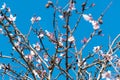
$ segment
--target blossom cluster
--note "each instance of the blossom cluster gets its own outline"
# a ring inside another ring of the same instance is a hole
[[[98,21],[94,20],[91,15],[92,14],[86,15],[88,14],[83,14],[83,18],[87,21],[92,24],[94,30],[98,30],[100,27]]]
[[[71,71],[75,72],[75,74],[80,74],[76,77],[79,77],[84,78],[83,74],[88,80],[92,80],[92,72],[89,73],[89,68],[94,67],[100,71],[101,72],[97,74],[98,77],[100,74],[100,78],[108,80],[113,80],[111,79],[115,78],[115,80],[120,80],[118,76],[111,72],[114,72],[118,74],[119,74],[120,66],[120,58],[116,55],[113,54],[114,52],[117,48],[113,49],[112,50],[110,46],[110,50],[107,51],[109,52],[104,51],[104,47],[99,45],[98,46],[94,46],[90,54],[85,58],[83,56],[84,49],[91,39],[96,35],[102,35],[102,30],[100,30],[100,25],[102,22],[102,20],[94,20],[91,14],[86,14],[82,13],[80,16],[82,17],[91,24],[93,28],[95,33],[91,34],[89,38],[84,37],[81,41],[81,43],[83,43],[82,47],[78,51],[79,45],[78,43],[76,47],[76,42],[74,41],[78,41],[80,44],[80,40],[76,40],[75,36],[71,29],[73,28],[69,25],[69,20],[67,20],[72,13],[72,11],[77,10],[75,6],[75,2],[72,0],[66,6],[61,9],[56,7],[52,1],[48,1],[47,5],[46,3],[46,8],[52,7],[53,8],[57,11],[61,13],[63,15],[58,15],[61,19],[65,19],[64,29],[67,30],[63,34],[61,30],[60,32],[58,26],[53,27],[54,31],[55,32],[50,32],[49,30],[45,30],[34,28],[33,24],[39,22],[42,18],[39,16],[32,16],[30,20],[31,22],[31,27],[27,35],[23,35],[17,28],[15,24],[16,19],[16,15],[12,15],[11,12],[10,8],[6,6],[5,2],[0,9],[1,12],[0,17],[0,22],[7,24],[11,26],[6,28],[5,24],[2,25],[5,31],[5,35],[7,35],[11,42],[13,46],[13,52],[18,52],[25,62],[27,64],[23,65],[21,60],[20,62],[19,59],[8,57],[6,57],[12,59],[21,64],[22,64],[22,66],[26,68],[30,67],[27,73],[31,72],[30,75],[31,78],[31,75],[36,77],[42,80],[46,79],[50,80],[53,76],[52,72],[57,69],[61,72],[58,76],[65,75],[69,78],[70,77],[71,79]],[[37,36],[37,41],[31,45],[31,40],[30,42],[29,38],[32,32]],[[5,65],[0,63],[0,70],[4,70],[5,67],[8,71],[9,70],[11,69],[9,67]],[[86,3],[85,1],[82,5],[82,11],[86,9]],[[53,44],[52,46],[44,45],[44,43],[47,44],[46,41],[47,41]],[[3,34],[4,32],[2,28],[0,28],[0,34]],[[78,25],[79,21],[79,17],[74,28],[76,29],[76,25]],[[109,64],[114,70],[114,71],[109,69]],[[55,53],[52,49],[52,51],[49,50],[53,47],[55,49]],[[94,7],[95,5],[94,3],[89,6]],[[55,17],[55,21],[57,21],[56,15]],[[55,22],[55,25],[57,25],[57,22]],[[117,47],[119,47],[119,44],[117,44]],[[0,57],[4,57],[1,55],[0,53]],[[90,62],[86,62],[90,60],[92,61]],[[95,78],[96,78],[96,73],[95,75],[94,79]],[[66,64],[63,66],[64,62]],[[103,70],[99,69],[103,68]],[[90,59],[93,58],[94,60]],[[27,76],[24,77],[28,77],[28,74]],[[14,57],[13,54],[12,57]]]

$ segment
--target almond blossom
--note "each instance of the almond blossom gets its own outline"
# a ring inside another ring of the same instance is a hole
[[[63,57],[66,55],[62,53],[61,54],[60,52],[60,56]]]
[[[45,34],[41,33],[36,37],[41,38],[45,37],[44,36],[44,35]]]
[[[46,3],[46,8],[49,8],[52,4],[53,6],[53,2],[52,1],[48,1],[47,5]]]
[[[29,61],[33,61],[32,60],[34,56],[29,54],[30,55],[25,55],[25,58],[29,60]]]
[[[59,63],[60,62],[60,58],[56,58],[56,63]]]
[[[35,55],[35,51],[34,53],[31,49],[30,54],[29,54],[24,57],[30,61],[32,61]]]
[[[102,54],[102,55],[107,61],[111,61],[113,58],[112,54]]]
[[[63,42],[61,41],[58,42],[59,47],[63,47]]]
[[[33,74],[39,78],[40,78],[40,77],[36,70],[31,71],[33,72]]]
[[[13,16],[11,13],[9,19],[8,17],[9,21],[14,22],[16,20],[16,16]]]
[[[63,40],[62,36],[60,36],[58,42],[59,47],[63,47]]]
[[[45,31],[46,35],[53,43],[57,43],[56,42],[54,39],[54,34],[49,32],[46,30]]]
[[[87,38],[84,37],[83,41],[82,39],[81,42],[85,44],[87,42]]]
[[[36,61],[40,64],[43,62],[39,59],[36,59]]]
[[[16,48],[21,49],[20,45],[21,43],[21,38],[19,37],[17,37],[17,42],[14,42],[15,47],[13,47],[14,51],[15,49],[16,51],[15,46]],[[13,34],[10,35],[13,36]]]
[[[5,2],[2,6],[1,10],[2,10],[6,8],[6,4]]]
[[[45,61],[48,61],[48,55],[47,54],[43,54],[45,55],[43,56]]]
[[[89,14],[90,15],[84,14],[83,13],[83,17],[86,21],[90,21],[93,20],[91,15]]]
[[[104,72],[102,75],[103,80],[105,78],[107,80],[111,80],[111,71],[106,71],[108,72]]]
[[[69,42],[73,42],[75,40],[73,36],[70,36],[68,39]]]
[[[94,30],[96,30],[100,28],[99,25],[98,21],[96,21],[93,20],[89,22],[92,24]]]
[[[48,37],[50,37],[51,36],[50,31],[49,33],[46,29],[45,32]]]
[[[83,13],[83,18],[87,21],[89,21],[92,25],[94,30],[96,30],[100,28],[98,21],[93,20],[92,16],[89,14],[90,15],[84,14]]]
[[[35,16],[31,18],[31,23],[33,24],[36,20],[36,22],[41,20],[41,17],[38,16],[38,17]]]
[[[76,9],[75,7],[75,3],[73,2],[71,2],[68,9],[68,12]]]
[[[35,56],[36,55],[35,52],[34,53],[31,49],[30,54],[31,56]]]
[[[40,44],[38,42],[35,44],[33,44],[33,47],[38,51],[40,51]]]
[[[101,48],[101,46],[95,46],[93,49],[94,54],[95,53],[99,52],[99,51]]]
[[[59,18],[63,20],[64,18],[64,16],[63,15],[59,15]]]

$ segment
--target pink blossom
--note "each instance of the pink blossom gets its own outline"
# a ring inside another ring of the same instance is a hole
[[[10,15],[9,19],[8,17],[9,21],[13,21],[13,23],[16,19],[16,17],[11,14]]]
[[[75,7],[75,3],[73,2],[71,2],[68,9],[68,12],[76,9]]]
[[[96,21],[93,20],[89,22],[92,24],[94,30],[96,30],[100,28],[99,25],[98,21]]]
[[[56,63],[59,63],[60,62],[60,58],[56,58]]]
[[[100,28],[98,21],[93,20],[92,16],[91,15],[83,14],[83,18],[87,21],[89,21],[92,25],[94,30],[96,30]]]
[[[33,47],[38,51],[40,51],[40,44],[38,42],[35,44],[33,44]]]
[[[45,31],[47,36],[50,37],[51,36],[50,31],[49,33],[46,29]]]
[[[111,77],[111,71],[106,71],[108,72],[104,72],[102,75],[103,80],[105,78],[107,80],[112,80],[110,79]]]
[[[17,47],[18,48],[20,44],[19,42],[15,42],[14,44],[16,48]]]
[[[109,61],[113,59],[113,56],[110,54],[100,54],[108,61]]]
[[[49,32],[46,30],[45,29],[46,34],[50,39],[50,40],[54,41],[54,34]]]
[[[48,55],[47,54],[43,54],[45,55],[43,56],[45,61],[48,61]]]
[[[87,42],[87,38],[84,37],[83,41],[82,39],[81,42],[85,44]]]
[[[32,61],[33,57],[33,55],[27,55],[24,57],[30,60],[28,61]]]
[[[59,46],[59,47],[63,47],[63,42],[61,41],[58,42]]]
[[[31,23],[33,24],[36,20],[36,22],[41,20],[41,17],[38,16],[38,17],[35,16],[31,18]]]

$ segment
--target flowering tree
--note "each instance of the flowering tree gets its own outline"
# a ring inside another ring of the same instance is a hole
[[[105,14],[105,13],[109,8],[111,6],[112,2],[110,2],[103,12],[102,12],[97,20],[94,19],[91,14],[85,14],[85,11],[95,7],[95,3],[88,4],[88,0],[86,0],[82,3],[79,5],[81,5],[81,9],[77,9],[76,5],[77,1],[71,0],[64,6],[60,7],[58,4],[58,0],[55,1],[57,2],[48,1],[45,6],[47,9],[52,8],[53,10],[53,19],[52,23],[53,29],[53,33],[48,30],[44,30],[41,28],[34,28],[34,26],[39,26],[39,21],[41,21],[42,20],[40,16],[34,15],[31,19],[31,25],[29,30],[27,34],[23,34],[18,28],[15,22],[16,20],[16,15],[12,14],[10,9],[6,4],[6,3],[3,4],[0,10],[0,33],[9,39],[10,44],[12,45],[11,50],[12,48],[12,52],[10,54],[6,55],[2,52],[0,54],[0,60],[4,58],[5,60],[9,59],[9,62],[0,61],[0,75],[1,79],[5,79],[8,78],[12,80],[45,80],[61,80],[61,78],[68,80],[97,80],[104,79],[104,78],[108,80],[120,80],[120,59],[117,52],[120,48],[120,34],[119,34],[115,37],[113,41],[111,41],[109,36],[109,41],[108,50],[104,51],[102,47],[104,46],[100,45],[93,47],[93,49],[88,52],[85,53],[88,54],[84,56],[84,50],[86,46],[87,48],[88,43],[96,36],[104,36],[100,27],[103,23],[102,19]],[[78,28],[80,22],[82,18],[92,26],[93,30],[93,31],[87,39],[86,37],[82,40],[75,38],[75,32]],[[78,16],[76,23],[72,27],[71,22],[71,17],[74,17],[74,14]],[[31,44],[31,38],[29,38],[32,34],[36,35],[37,40],[35,44]],[[77,41],[81,42],[82,46],[81,47],[76,44]],[[62,20],[63,24],[59,24]],[[17,69],[13,67],[18,66]]]

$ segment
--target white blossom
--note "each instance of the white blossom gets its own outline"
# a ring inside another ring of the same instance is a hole
[[[100,28],[99,23],[98,25],[98,21],[96,21],[93,20],[89,22],[92,24],[94,30],[96,30]]]
[[[60,56],[63,57],[64,55],[66,55],[61,53]]]
[[[91,21],[92,20],[92,16],[91,15],[83,14],[83,18],[87,21]]]
[[[6,4],[5,2],[2,6],[1,10],[2,10],[6,8]]]
[[[43,62],[39,59],[36,60],[36,61],[41,64]]]
[[[31,71],[33,72],[33,74],[39,78],[40,78],[40,77],[36,70]]]
[[[99,46],[95,46],[93,49],[94,54],[95,53],[100,52],[98,51],[102,48]]]
[[[33,47],[38,51],[40,51],[40,44],[38,43],[34,44],[33,43]]]
[[[46,29],[45,32],[48,37],[50,37],[51,33],[50,35],[50,31],[49,33]]]
[[[2,64],[0,64],[0,70],[5,66]]]
[[[43,56],[45,61],[48,61],[48,55],[47,54],[43,54],[45,55]]]
[[[45,34],[41,33],[36,37],[41,38],[45,37],[44,36],[44,35]]]
[[[8,17],[9,21],[13,21],[13,23],[16,19],[16,16],[13,16],[11,13],[9,19]]]
[[[70,36],[68,39],[69,42],[73,42],[75,40],[73,36]]]
[[[63,20],[64,19],[63,15],[59,15],[59,18]]]
[[[106,71],[108,72],[104,72],[102,75],[103,80],[105,78],[107,80],[112,80],[110,79],[111,77],[111,71]]]
[[[35,56],[35,51],[34,53],[31,49],[30,54],[31,56]]]
[[[83,18],[87,21],[89,21],[92,25],[94,30],[96,30],[100,28],[98,21],[93,20],[93,19],[90,13],[88,16],[87,14],[83,14]]]
[[[32,24],[36,21],[40,21],[41,19],[42,18],[38,16],[38,17],[35,16],[31,18],[31,22]]]

